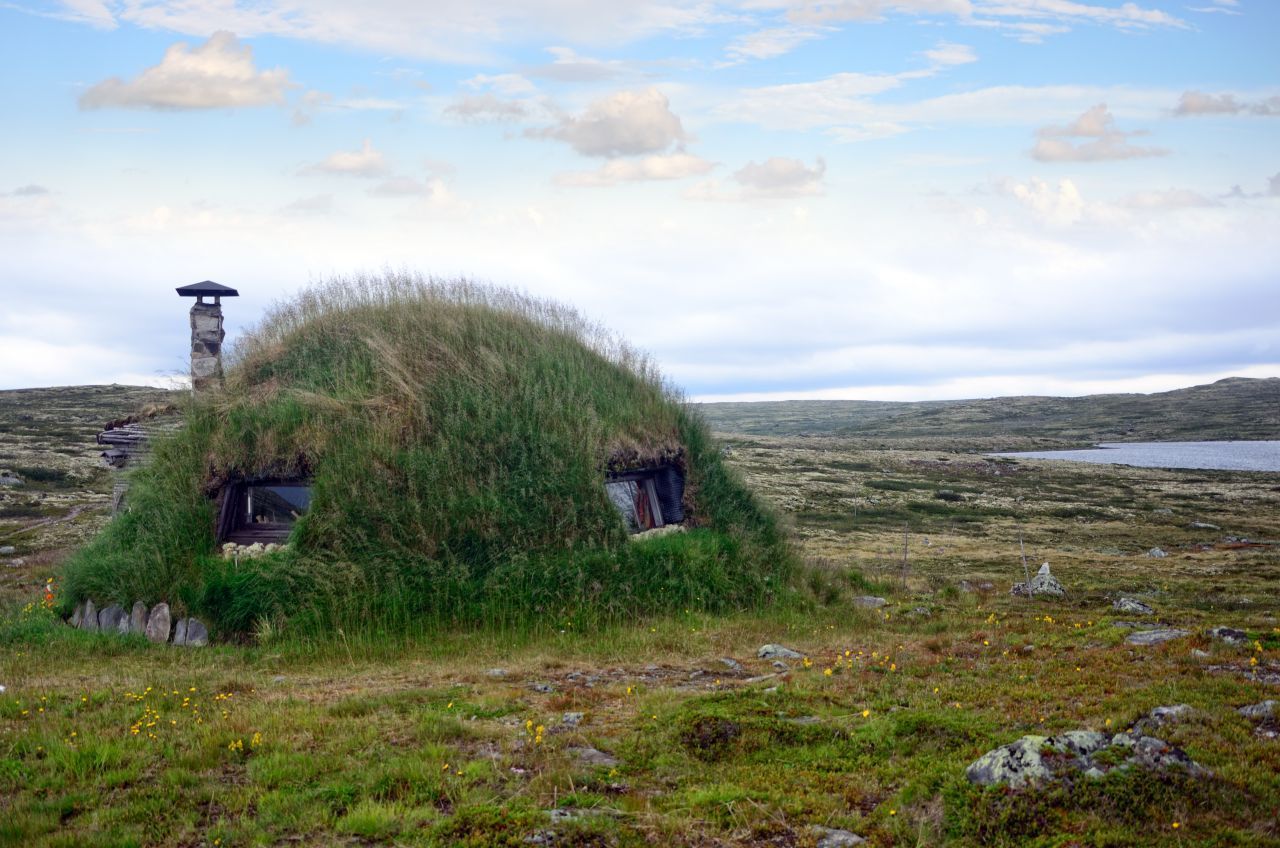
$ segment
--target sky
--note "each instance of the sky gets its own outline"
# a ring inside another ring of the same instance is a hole
[[[694,400],[849,398],[899,400],[1165,390],[1231,376],[1280,377],[1280,3],[1266,0],[242,0],[0,0],[0,389],[101,383],[172,384],[187,372],[188,306],[172,289],[207,278],[240,290],[225,306],[229,343],[274,301],[331,276],[395,269],[485,281],[568,303],[649,353],[669,379]]]

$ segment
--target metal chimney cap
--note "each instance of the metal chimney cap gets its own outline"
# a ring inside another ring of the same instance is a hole
[[[202,282],[176,288],[176,292],[182,297],[201,297],[205,296],[226,297],[238,296],[238,290],[207,280]]]

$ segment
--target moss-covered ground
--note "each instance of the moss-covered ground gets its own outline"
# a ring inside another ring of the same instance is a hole
[[[877,845],[1273,845],[1280,841],[1280,744],[1235,710],[1280,694],[1280,547],[1280,516],[1280,476],[1269,474],[1170,471],[989,459],[963,445],[872,448],[854,441],[726,436],[730,463],[788,518],[808,565],[798,600],[773,610],[713,617],[692,611],[584,633],[562,620],[509,632],[474,630],[383,638],[337,632],[304,640],[285,634],[260,643],[185,650],[72,631],[41,609],[39,586],[56,573],[57,553],[13,570],[25,579],[6,585],[0,651],[0,845],[816,845],[815,825],[849,829]],[[1214,774],[1207,780],[1132,772],[1036,792],[974,789],[962,778],[965,766],[987,750],[1029,733],[1124,727],[1154,706],[1181,703],[1195,707],[1193,716],[1160,732]],[[1154,606],[1157,621],[1191,630],[1194,635],[1154,647],[1129,646],[1110,601],[1122,593]],[[1009,585],[1023,576],[1020,539],[1031,571],[1047,560],[1071,594],[1062,602],[1009,597]],[[780,642],[806,655],[780,671],[754,655],[764,642]],[[1202,635],[1215,624],[1245,629],[1250,644],[1235,648]],[[883,595],[882,610],[854,607],[859,595]],[[610,754],[617,762],[589,763],[585,747]]]

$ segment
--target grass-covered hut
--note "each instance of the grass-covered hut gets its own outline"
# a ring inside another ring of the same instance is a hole
[[[274,308],[233,346],[224,388],[192,399],[181,430],[155,444],[151,463],[135,472],[125,507],[99,537],[71,558],[65,573],[66,601],[170,603],[208,618],[225,633],[334,624],[392,629],[460,623],[505,626],[603,622],[676,609],[726,610],[766,603],[786,582],[792,557],[774,520],[723,464],[705,426],[646,360],[567,308],[501,289],[390,274],[322,284]],[[676,524],[682,532],[640,532]]]

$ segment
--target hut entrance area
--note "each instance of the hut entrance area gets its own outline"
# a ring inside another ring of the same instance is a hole
[[[605,486],[608,496],[621,515],[630,533],[635,534],[672,524],[678,524],[684,520],[683,506],[684,476],[677,467],[668,465],[655,468],[609,473]]]
[[[244,545],[256,543],[282,543],[286,542],[298,518],[308,510],[311,498],[311,486],[306,480],[273,479],[236,482],[226,486],[219,516],[218,541]]]

